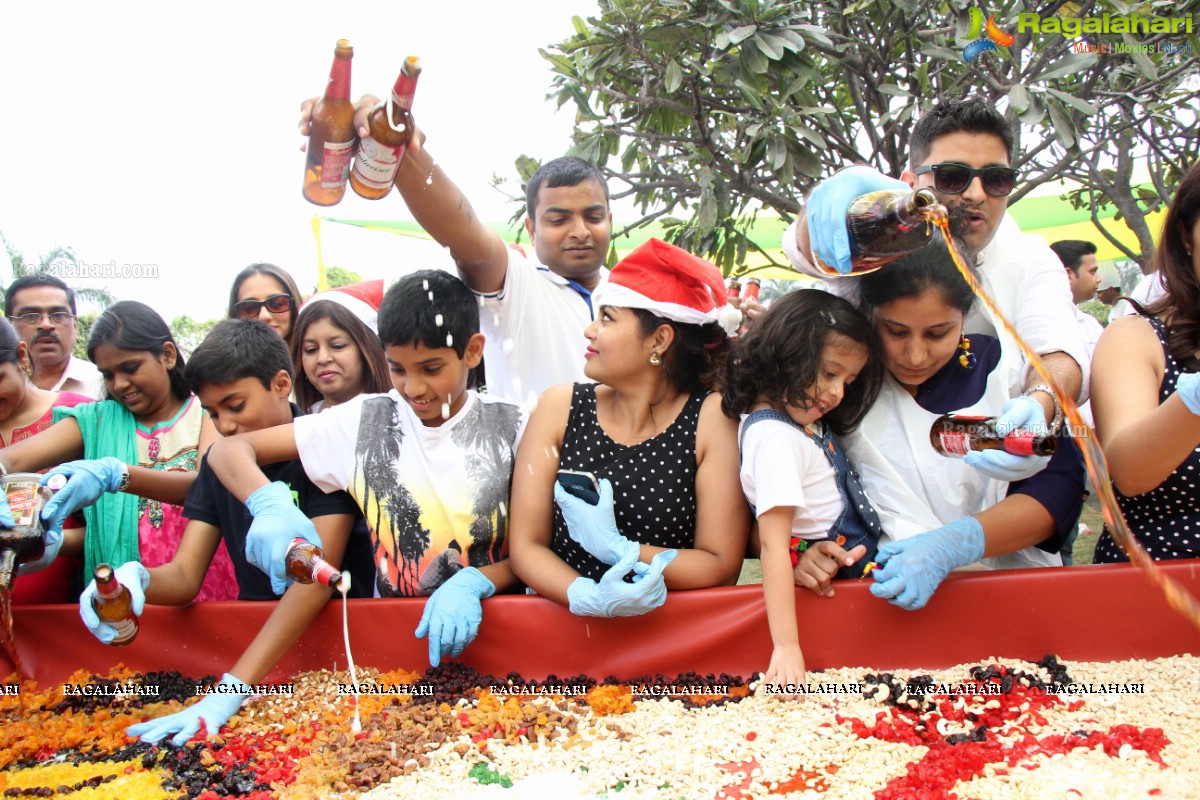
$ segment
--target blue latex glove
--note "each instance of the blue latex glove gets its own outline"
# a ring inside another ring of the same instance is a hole
[[[567,593],[570,610],[577,615],[603,617],[626,616],[637,616],[648,612],[662,605],[666,599],[667,591],[662,572],[678,555],[678,550],[667,550],[656,555],[647,569],[636,571],[636,576],[633,583],[625,583],[624,576],[635,570],[636,556],[625,558],[609,569],[599,582],[581,576],[571,583]]]
[[[496,586],[476,568],[468,567],[458,571],[435,590],[425,604],[423,613],[415,632],[416,638],[423,638],[428,634],[429,659],[431,667],[437,667],[444,656],[457,657],[476,636],[482,620],[481,600],[493,596]]]
[[[293,539],[299,537],[319,547],[322,543],[311,520],[298,509],[293,498],[291,489],[283,482],[277,481],[259,488],[247,499],[246,506],[254,518],[247,535],[245,548],[247,560],[270,577],[273,593],[281,596],[292,581],[286,572],[286,554]]]
[[[44,506],[41,513],[46,529],[61,533],[65,519],[71,514],[93,504],[106,493],[116,492],[124,477],[126,466],[122,461],[112,457],[105,457],[100,459],[71,461],[55,467],[42,475],[39,482],[44,487],[52,475],[61,474],[67,477],[68,481]]]
[[[1183,402],[1193,414],[1200,416],[1200,373],[1183,373],[1176,382],[1176,390]],[[3,524],[2,518],[0,518],[0,524]]]
[[[181,746],[199,732],[201,721],[205,725],[207,737],[215,736],[225,724],[239,709],[247,695],[246,691],[249,687],[229,673],[225,673],[213,693],[204,695],[202,699],[182,711],[162,717],[133,725],[126,729],[127,735],[140,737],[143,742],[156,743],[172,733],[176,734],[171,740],[172,745]]]
[[[12,529],[15,525],[15,520],[12,515],[11,510],[7,501],[7,496],[4,491],[0,491],[0,527]]]
[[[43,534],[44,550],[43,556],[35,561],[19,564],[17,568],[17,575],[24,575],[41,571],[50,566],[57,557],[63,541],[63,535],[61,531],[46,530]],[[0,525],[3,525],[3,516],[0,514]],[[2,510],[8,511],[6,502]],[[0,498],[3,498],[3,493],[0,493]]]
[[[600,479],[599,484],[599,499],[597,505],[593,505],[569,493],[558,482],[554,483],[554,497],[563,514],[570,538],[603,563],[612,565],[624,560],[632,553],[635,562],[640,554],[640,545],[621,535],[616,525],[612,484],[606,479]]]
[[[1049,462],[1050,456],[1017,456],[1001,450],[971,451],[964,457],[964,462],[990,478],[1012,482],[1029,478],[1044,469]],[[1042,436],[1048,431],[1043,406],[1032,397],[1020,396],[1007,401],[1002,414],[996,420],[997,434],[1007,435],[1019,429],[1027,429]]]
[[[968,516],[950,523],[938,529],[899,541],[889,541],[879,548],[875,561],[884,565],[871,572],[875,582],[870,587],[872,594],[908,610],[916,610],[926,605],[940,583],[952,570],[974,563],[982,558],[985,550],[985,539],[982,525],[973,517]]]
[[[141,616],[145,603],[144,589],[148,586],[150,578],[148,571],[141,563],[131,561],[117,567],[114,571],[114,575],[118,582],[129,590],[131,595],[131,609],[135,615]],[[110,643],[116,636],[116,631],[112,626],[100,621],[91,602],[96,596],[96,587],[94,578],[81,594],[79,600],[79,611],[84,624],[98,640],[106,644]]]
[[[833,267],[842,275],[851,272],[851,244],[846,222],[846,214],[852,202],[859,197],[870,192],[882,190],[912,191],[906,183],[886,176],[870,167],[852,166],[841,170],[815,187],[804,205],[811,252],[824,263]]]

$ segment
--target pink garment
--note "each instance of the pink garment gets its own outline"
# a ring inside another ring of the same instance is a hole
[[[204,411],[195,397],[191,396],[173,419],[148,427],[138,424],[136,434],[139,465],[159,470],[197,471],[199,464],[198,444]],[[141,497],[139,505],[139,546],[141,561],[147,568],[167,564],[174,556],[188,522],[181,507]],[[222,539],[208,570],[195,601],[236,600],[239,590],[232,561]]]

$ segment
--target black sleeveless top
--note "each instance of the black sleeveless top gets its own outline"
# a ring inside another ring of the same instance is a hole
[[[1200,505],[1196,502],[1200,465],[1200,446],[1197,446],[1158,487],[1130,498],[1113,487],[1118,504],[1132,533],[1155,561],[1200,557]],[[1174,393],[1179,376],[1189,371],[1174,358],[1168,345],[1164,325],[1157,318],[1145,317],[1155,331],[1165,356],[1165,368],[1159,394],[1160,405]],[[1107,525],[1098,540],[1094,556],[1094,563],[1128,562],[1128,557],[1112,537]]]
[[[595,383],[574,384],[571,408],[560,456],[560,468],[591,472],[598,479],[607,478],[613,486],[616,523],[622,535],[639,543],[669,548],[692,548],[695,540],[696,507],[695,498],[697,424],[704,394],[696,393],[690,396],[678,416],[664,432],[632,447],[615,443],[603,430],[597,421]],[[609,568],[570,539],[561,511],[555,506],[551,550],[585,577],[598,581]]]

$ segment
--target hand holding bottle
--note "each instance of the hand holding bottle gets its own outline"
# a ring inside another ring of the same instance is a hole
[[[150,575],[141,563],[130,561],[115,568],[113,575],[118,583],[129,591],[131,598],[130,609],[134,616],[140,616],[144,610],[145,600],[145,592],[150,580]],[[118,632],[113,626],[101,621],[92,602],[98,597],[96,581],[92,580],[80,595],[79,602],[79,610],[82,621],[91,633],[102,643],[109,644],[117,637]]]
[[[291,581],[287,574],[286,556],[294,538],[303,538],[318,547],[322,544],[313,524],[296,506],[290,488],[283,482],[277,481],[261,487],[248,497],[245,505],[254,518],[246,537],[246,556],[248,561],[270,576],[273,593],[282,595]]]
[[[981,451],[971,451],[964,456],[964,462],[990,478],[1012,482],[1027,479],[1044,469],[1050,460],[1050,456],[1018,456],[999,449]],[[1045,435],[1047,431],[1044,407],[1030,396],[1020,396],[1006,401],[1003,413],[996,420],[995,426],[998,436],[1007,436],[1018,430],[1025,430],[1037,435]]]
[[[882,190],[910,192],[911,188],[902,181],[890,178],[867,166],[852,166],[842,169],[813,188],[805,205],[805,215],[812,255],[826,264],[834,267],[839,274],[849,274],[852,270],[850,235],[847,225],[847,213],[853,201],[865,194]]]
[[[44,487],[54,475],[64,475],[68,480],[43,507],[41,516],[48,531],[55,531],[61,534],[65,520],[69,515],[95,503],[103,494],[118,492],[128,472],[127,465],[114,457],[105,457],[100,459],[71,461],[52,468],[40,477],[40,482]]]
[[[982,525],[973,517],[967,516],[935,530],[897,541],[889,541],[879,548],[876,561],[884,566],[876,568],[871,574],[875,581],[870,588],[871,593],[907,610],[916,610],[925,606],[941,582],[952,570],[974,563],[983,557],[986,543]]]

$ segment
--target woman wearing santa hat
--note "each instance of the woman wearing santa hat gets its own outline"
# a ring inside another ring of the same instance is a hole
[[[544,392],[523,436],[512,483],[510,543],[512,569],[532,590],[588,616],[630,616],[644,613],[664,603],[667,589],[691,589],[733,584],[738,577],[752,521],[740,488],[736,422],[722,414],[719,395],[710,391],[741,314],[728,305],[722,276],[714,265],[654,238],[619,262],[592,298],[596,320],[586,329],[585,375],[596,382],[557,386]],[[585,499],[564,488],[572,478],[558,479],[561,469],[595,476],[597,492]]]

